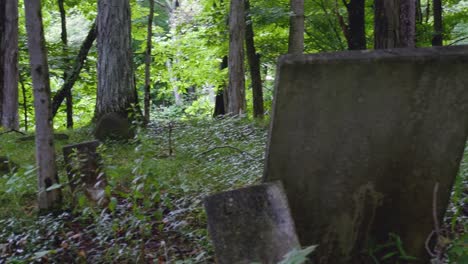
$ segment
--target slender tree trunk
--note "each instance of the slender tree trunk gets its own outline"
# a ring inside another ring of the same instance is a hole
[[[92,24],[91,28],[81,46],[78,54],[75,59],[74,65],[70,74],[67,74],[67,78],[62,86],[59,91],[55,94],[53,98],[52,109],[53,116],[54,118],[59,108],[63,101],[66,97],[67,93],[71,92],[72,87],[78,78],[81,70],[83,66],[88,53],[93,43],[96,38],[97,32],[96,25],[96,21]]]
[[[416,4],[414,0],[374,0],[374,7],[375,11],[374,22],[374,41],[375,39],[374,48],[376,49],[391,48],[415,47],[415,32]]]
[[[23,78],[21,74],[19,76],[19,82],[21,86],[22,93],[22,97],[23,101],[22,104],[23,108],[24,124],[25,131],[28,131],[28,114],[27,101],[26,90]]]
[[[147,124],[150,120],[150,104],[151,100],[150,95],[150,77],[151,61],[152,39],[152,28],[154,13],[154,0],[149,0],[150,12],[148,18],[147,36],[147,40],[145,64],[145,88],[144,107],[144,111],[145,121]]]
[[[5,49],[4,45],[5,35],[5,9],[6,1],[8,0],[0,0],[0,65],[2,65],[3,65]],[[3,102],[4,80],[4,71],[3,66],[1,66],[0,69],[0,127],[3,114],[2,112],[3,110]]]
[[[229,74],[228,99],[228,108],[227,110],[229,114],[238,115],[244,113],[246,108],[245,93],[244,57],[245,20],[245,15],[244,0],[232,0],[230,4],[229,27],[229,47],[228,66]]]
[[[47,55],[44,36],[41,9],[41,0],[36,1],[24,1],[25,12],[31,72],[34,90],[34,100],[36,124],[36,134],[35,138],[36,146],[36,155],[38,170],[38,206],[40,210],[49,210],[57,208],[61,205],[61,189],[57,188],[47,191],[48,188],[59,182],[56,168],[54,143],[53,138],[53,126],[50,97],[49,71],[47,61]]]
[[[402,47],[415,47],[416,45],[415,40],[416,42],[416,4],[415,0],[400,0],[400,18],[401,22],[400,26],[401,44]]]
[[[256,53],[254,38],[253,23],[250,17],[250,0],[245,0],[246,22],[246,33],[245,37],[246,47],[246,53],[248,60],[250,73],[251,77],[253,98],[253,116],[256,118],[263,118],[264,111],[263,100],[263,96],[262,83],[260,69],[260,55]]]
[[[98,0],[98,16],[97,21],[98,35],[97,39],[98,53],[98,83],[95,116],[98,121],[104,114],[116,112],[127,115],[132,105],[136,103],[133,66],[133,61],[131,45],[131,30],[130,9],[129,0]]]
[[[289,40],[288,45],[288,53],[297,54],[302,54],[304,50],[304,32],[305,28],[304,23],[304,0],[290,0],[290,8],[291,12],[290,17]]]
[[[442,0],[433,0],[433,5],[434,25],[434,34],[432,40],[432,45],[435,46],[442,46],[443,44],[443,35],[442,14]]]
[[[4,48],[5,48],[3,64],[3,74],[4,72],[3,81],[4,86],[3,95],[2,126],[8,129],[19,129],[19,121],[18,108],[19,104],[18,97],[18,78],[19,74],[18,67],[18,0],[7,0],[5,8],[5,33]]]
[[[174,55],[174,58],[171,58],[166,61],[166,65],[168,72],[171,84],[173,90],[174,100],[176,105],[179,106],[183,104],[183,99],[180,92],[177,84],[178,78],[174,73],[172,69],[173,69],[173,64],[178,64],[178,58],[181,52],[177,49]],[[170,31],[172,34],[172,42],[173,44],[177,42],[177,38],[176,27],[177,23],[178,22],[174,21],[175,17],[174,13],[180,6],[179,0],[175,0],[171,2],[171,6],[169,16],[170,27]]]
[[[349,37],[348,46],[349,50],[362,50],[366,49],[366,45],[365,22],[365,0],[351,0],[346,6],[348,14],[348,19]]]
[[[171,59],[168,59],[166,62],[166,67],[168,71],[169,78],[171,83],[172,88],[173,86],[173,90],[174,100],[175,104],[179,106],[183,104],[183,101],[180,93],[179,92],[179,91],[177,83],[177,78],[174,73],[172,69],[172,63]]]
[[[416,13],[415,15],[416,23],[421,24],[422,24],[423,20],[423,16],[421,4],[421,0],[416,0]]]
[[[218,88],[215,100],[215,107],[213,115],[213,117],[215,117],[226,114],[227,103],[226,98],[226,84],[223,80],[223,84],[219,87]],[[224,56],[220,65],[220,69],[222,70],[227,68],[228,66],[228,57]]]
[[[64,6],[64,0],[58,0],[58,4],[60,12],[61,22],[61,37],[63,48],[64,68],[63,78],[65,82],[67,79],[69,61],[68,56],[68,44],[67,35],[66,16],[66,12]],[[67,124],[67,128],[73,128],[73,99],[72,94],[70,89],[66,94],[66,104]]]

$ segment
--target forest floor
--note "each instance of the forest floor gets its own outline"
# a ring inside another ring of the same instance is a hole
[[[33,141],[18,141],[23,135],[12,133],[0,135],[0,153],[7,156],[21,167],[17,171],[0,177],[0,263],[28,263],[32,262],[73,263],[154,263],[172,261],[176,263],[213,262],[213,254],[206,230],[206,221],[202,203],[203,197],[214,192],[237,188],[260,181],[262,175],[266,136],[266,126],[239,119],[195,120],[176,121],[168,118],[157,120],[147,128],[139,131],[134,139],[127,142],[108,141],[99,148],[109,185],[106,192],[112,197],[108,206],[104,209],[91,205],[83,194],[74,209],[70,208],[71,194],[67,186],[63,188],[64,200],[64,211],[58,214],[37,216],[36,199],[36,177]],[[56,140],[57,163],[61,182],[67,182],[61,148],[65,145],[92,140],[90,128],[62,132],[69,136],[69,140]]]
[[[79,196],[75,205],[71,207],[71,192],[66,184],[62,189],[64,196],[64,210],[59,213],[38,216],[35,204],[36,196],[36,174],[33,141],[20,141],[23,135],[12,133],[0,134],[0,156],[6,156],[21,167],[14,172],[0,176],[0,263],[200,263],[214,263],[213,251],[206,229],[206,218],[203,208],[203,198],[215,192],[238,188],[261,181],[267,131],[266,123],[257,123],[247,120],[231,118],[200,120],[191,119],[181,120],[159,115],[146,129],[139,130],[135,138],[127,142],[107,141],[99,148],[108,182],[107,194],[112,198],[104,209],[92,204],[83,195]],[[467,150],[457,181],[446,224],[450,248],[445,251],[460,259],[468,253],[467,218],[462,214],[468,199],[468,154]],[[62,150],[62,146],[92,140],[91,128],[64,131],[70,138],[56,141],[57,161],[61,183],[66,182]]]

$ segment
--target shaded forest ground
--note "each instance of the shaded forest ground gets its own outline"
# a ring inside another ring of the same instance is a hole
[[[212,120],[174,119],[179,114],[166,111],[157,116],[147,129],[139,130],[135,139],[125,142],[105,142],[100,149],[109,185],[106,191],[112,198],[106,208],[100,209],[91,204],[81,195],[75,208],[71,209],[70,189],[65,185],[63,189],[65,200],[64,212],[53,215],[37,216],[35,207],[36,191],[36,177],[33,141],[19,141],[22,135],[11,133],[0,135],[0,153],[7,156],[21,167],[17,171],[0,177],[0,263],[25,263],[38,262],[61,263],[160,263],[171,261],[178,263],[202,263],[213,262],[213,253],[206,229],[206,219],[202,204],[203,197],[211,193],[235,188],[259,182],[262,174],[267,128],[266,123],[256,123],[246,120],[228,118]],[[468,153],[467,149],[456,185],[446,224],[451,255],[468,253],[466,241],[467,219],[464,213],[468,196]],[[70,139],[56,141],[57,158],[62,184],[66,182],[61,146],[86,141],[92,139],[90,127],[66,132]]]
[[[127,263],[175,260],[193,262],[211,262],[213,254],[207,234],[205,216],[202,205],[203,197],[213,192],[236,188],[260,181],[263,167],[263,157],[266,139],[266,125],[253,124],[249,121],[229,118],[216,120],[175,120],[165,116],[152,123],[146,130],[140,130],[135,138],[128,142],[105,142],[100,149],[109,183],[107,191],[112,197],[108,206],[103,210],[96,208],[81,195],[75,209],[70,209],[71,195],[68,186],[63,187],[65,202],[65,212],[54,215],[36,216],[36,177],[34,155],[34,143],[30,141],[19,141],[22,135],[11,133],[1,135],[0,153],[6,153],[11,160],[20,165],[20,170],[0,177],[0,263],[28,263],[32,261],[62,263]],[[93,139],[89,127],[84,129],[63,132],[69,136],[69,140],[56,140],[57,158],[62,183],[66,182],[61,146]]]

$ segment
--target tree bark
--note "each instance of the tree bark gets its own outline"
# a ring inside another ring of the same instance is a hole
[[[19,122],[18,107],[19,103],[18,98],[18,78],[19,74],[18,67],[18,0],[7,0],[5,6],[5,15],[3,18],[5,22],[4,57],[2,62],[3,64],[3,95],[2,126],[8,129],[19,129]]]
[[[245,25],[245,15],[244,0],[232,0],[230,4],[229,27],[229,53],[228,60],[229,82],[227,96],[228,106],[227,113],[235,115],[239,115],[244,113],[246,108],[245,93],[244,57],[244,49]]]
[[[74,84],[78,78],[81,70],[83,66],[88,53],[93,43],[96,38],[97,33],[96,24],[96,20],[92,25],[90,30],[87,36],[81,45],[80,50],[77,56],[73,67],[71,73],[67,74],[67,78],[63,85],[57,93],[53,96],[52,111],[53,116],[54,118],[59,108],[63,101],[66,97],[67,93],[70,92]]]
[[[440,0],[433,0],[433,5],[434,25],[434,34],[432,40],[432,45],[435,46],[442,46],[443,44],[443,34],[442,13],[443,12],[442,5],[442,1]]]
[[[148,17],[147,38],[147,42],[145,58],[145,86],[144,109],[144,113],[145,121],[147,124],[150,120],[150,104],[151,100],[150,95],[150,79],[151,61],[152,39],[152,28],[154,13],[154,0],[149,0],[150,12]]]
[[[226,114],[227,103],[226,94],[226,84],[223,80],[223,84],[219,87],[218,88],[215,100],[215,107],[213,115],[213,117],[215,117]],[[227,68],[228,66],[228,57],[224,56],[220,65],[220,69],[222,70]]]
[[[246,22],[246,31],[245,35],[246,49],[246,53],[248,61],[251,79],[252,84],[253,102],[253,116],[256,118],[263,118],[264,111],[263,100],[263,96],[262,83],[260,69],[260,55],[256,52],[254,40],[253,22],[250,16],[250,0],[245,0]]]
[[[0,65],[2,65],[4,59],[5,47],[4,49],[5,29],[5,10],[6,0],[0,0]],[[3,110],[3,101],[4,79],[4,71],[3,67],[0,67],[0,127],[3,114],[2,112]]]
[[[304,23],[304,0],[290,0],[290,12],[291,10],[290,19],[289,37],[288,48],[288,53],[295,54],[302,54],[304,50],[304,32],[305,28]]]
[[[24,120],[24,125],[25,131],[28,131],[28,114],[27,101],[26,90],[23,78],[21,74],[19,76],[19,82],[21,86],[22,95],[23,103],[22,101]]]
[[[348,3],[345,2],[348,14],[348,23],[349,35],[348,46],[349,50],[362,50],[366,49],[365,21],[365,0],[352,0]]]
[[[59,182],[56,168],[54,143],[53,138],[53,123],[51,109],[50,94],[49,71],[47,61],[47,55],[43,29],[41,9],[41,1],[25,1],[25,12],[31,72],[34,90],[34,100],[36,123],[36,135],[35,139],[36,147],[36,155],[38,170],[38,206],[40,210],[49,210],[57,208],[61,205],[61,189],[57,188],[47,191],[48,188]]]
[[[410,47],[415,47],[415,28],[416,8],[416,4],[414,0],[375,0],[374,3],[375,12],[374,21],[374,48],[377,49]]]
[[[67,37],[66,16],[66,12],[64,6],[64,0],[58,0],[58,4],[60,12],[61,22],[61,37],[63,48],[64,68],[63,78],[65,82],[67,79],[69,61],[68,56],[68,42]],[[70,89],[66,94],[66,108],[67,124],[67,128],[73,128],[73,99],[72,94]]]
[[[95,116],[97,120],[105,114],[115,112],[127,115],[131,106],[136,104],[132,53],[131,44],[131,30],[130,9],[129,0],[98,0],[98,16],[97,21],[98,35],[97,39],[98,53],[98,85],[96,103]]]

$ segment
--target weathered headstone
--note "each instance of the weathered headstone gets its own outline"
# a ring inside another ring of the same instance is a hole
[[[366,253],[371,247],[386,242],[390,232],[399,235],[407,254],[419,258],[422,264],[428,258],[424,246],[425,240],[433,228],[432,201],[434,184],[439,181],[438,214],[440,218],[444,213],[463,152],[468,131],[468,46],[437,48],[342,52],[300,56],[288,55],[279,60],[276,84],[274,110],[269,139],[265,171],[265,180],[281,180],[286,190],[300,240],[303,245],[318,244],[319,263],[363,263]]]
[[[68,145],[63,148],[64,159],[70,187],[73,194],[79,191],[83,191],[89,199],[99,204],[106,204],[105,189],[107,183],[105,175],[101,169],[101,157],[97,152],[97,148],[100,144],[99,141],[90,141],[72,145]]]
[[[111,112],[103,115],[97,122],[96,127],[94,133],[96,139],[103,140],[111,139],[114,140],[126,140],[131,138],[134,136],[134,132],[131,126],[131,121],[128,117],[127,113]]]
[[[278,182],[253,186],[216,194],[205,199],[205,206],[208,217],[208,229],[213,242],[218,263],[234,263],[238,264],[265,263],[278,263],[289,252],[294,249],[300,248],[286,197],[282,185]]]

